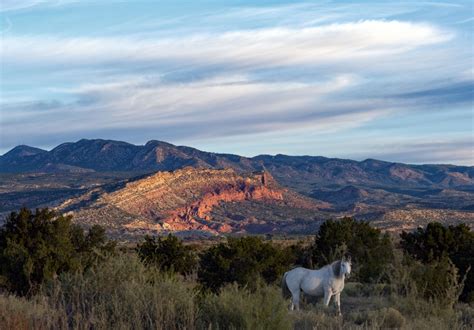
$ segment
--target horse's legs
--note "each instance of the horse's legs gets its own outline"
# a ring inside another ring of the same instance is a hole
[[[343,315],[341,314],[340,303],[340,293],[337,293],[335,296],[334,302],[336,307],[338,316]]]
[[[328,306],[331,298],[331,294],[329,290],[324,290],[324,297],[323,302],[325,306]]]
[[[291,292],[292,296],[292,299],[291,310],[294,310],[296,307],[296,310],[299,310],[299,302],[300,296],[300,292],[299,290],[295,292],[293,291]]]
[[[295,309],[294,299],[293,297],[293,293],[290,294],[292,295],[290,301],[289,310],[292,311]]]
[[[287,287],[290,292],[292,297],[291,301],[290,310],[295,310],[293,309],[299,310],[300,288],[300,280],[296,278],[289,276],[286,281]]]

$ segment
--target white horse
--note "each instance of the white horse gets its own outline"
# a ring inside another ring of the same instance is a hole
[[[338,315],[341,315],[340,306],[340,295],[344,287],[344,278],[351,273],[351,260],[343,258],[319,269],[313,270],[300,267],[290,270],[284,274],[282,282],[282,289],[284,296],[288,296],[291,292],[292,299],[291,310],[295,309],[299,310],[300,291],[312,296],[324,296],[324,303],[327,307],[333,295],[335,298],[335,304],[337,308]]]

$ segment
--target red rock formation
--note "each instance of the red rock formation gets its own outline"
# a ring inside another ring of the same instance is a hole
[[[66,207],[76,203],[82,206],[93,195],[100,194],[100,197],[93,201],[85,208],[81,206],[81,211],[74,215],[77,220],[86,222],[92,219],[101,219],[100,221],[109,223],[120,222],[119,226],[133,230],[156,231],[186,231],[193,230],[214,233],[223,233],[241,231],[245,231],[246,225],[263,226],[266,221],[272,221],[271,210],[275,207],[301,209],[305,209],[310,213],[319,209],[327,207],[327,205],[302,196],[281,187],[268,172],[261,172],[245,175],[236,173],[233,169],[216,170],[207,169],[186,168],[172,172],[160,172],[145,178],[128,183],[123,187],[110,193],[100,192],[79,197],[64,205]],[[215,219],[215,209],[221,210],[222,206],[248,202],[253,205],[270,206],[265,212],[259,214],[260,206],[252,214],[248,214],[240,220],[234,221],[226,215],[221,214]],[[260,220],[248,221],[254,214]],[[106,219],[107,213],[115,216]]]
[[[125,188],[103,196],[99,202],[110,204],[130,214],[134,214],[157,222],[156,229],[162,228],[166,230],[203,230],[213,232],[232,232],[232,227],[227,224],[220,224],[212,223],[211,213],[214,207],[224,202],[237,202],[257,200],[274,201],[283,201],[286,190],[278,186],[274,179],[267,172],[255,173],[248,175],[241,175],[230,169],[221,170],[187,168],[171,172],[159,172],[149,177],[127,184]],[[144,222],[142,220],[129,223],[128,228],[143,228]]]
[[[211,220],[209,213],[212,211],[213,207],[218,205],[221,202],[236,202],[248,200],[283,200],[283,190],[275,190],[267,187],[262,184],[261,186],[255,186],[252,182],[246,181],[244,182],[238,182],[234,185],[229,185],[222,189],[215,189],[213,192],[207,193],[200,199],[187,206],[178,209],[171,212],[167,219],[164,220],[165,223],[175,223],[181,220],[187,222],[192,222],[197,218],[208,220]],[[262,182],[264,182],[262,174]]]

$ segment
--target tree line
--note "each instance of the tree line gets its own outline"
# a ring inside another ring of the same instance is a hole
[[[350,253],[354,265],[352,281],[363,283],[384,283],[389,290],[416,290],[417,294],[427,299],[440,299],[453,290],[452,295],[464,301],[474,301],[474,274],[469,270],[474,261],[474,233],[467,225],[447,226],[432,222],[425,228],[419,228],[413,232],[403,232],[397,240],[366,222],[348,218],[324,221],[310,244],[299,243],[283,246],[258,236],[231,237],[202,251],[185,244],[175,236],[157,237],[146,236],[135,248],[135,252],[146,267],[157,269],[161,272],[196,276],[202,290],[216,292],[230,283],[253,290],[261,280],[269,284],[279,282],[283,273],[295,266],[317,268]],[[38,209],[34,211],[25,208],[9,215],[4,226],[0,230],[0,289],[24,296],[34,295],[44,285],[64,273],[78,274],[120,253],[114,241],[107,239],[104,228],[96,225],[85,230],[72,223],[71,216],[60,215],[49,209]],[[407,285],[400,285],[402,278],[407,279]]]

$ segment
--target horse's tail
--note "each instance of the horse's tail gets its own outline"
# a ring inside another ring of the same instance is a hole
[[[286,280],[286,278],[288,274],[288,272],[286,272],[283,276],[281,284],[282,294],[284,298],[287,298],[291,296],[291,293],[288,287]]]

